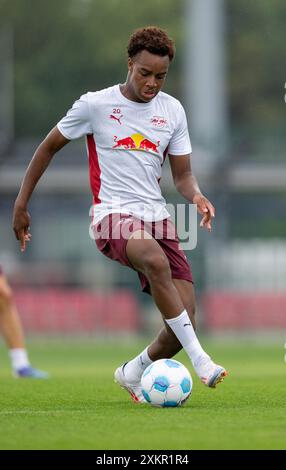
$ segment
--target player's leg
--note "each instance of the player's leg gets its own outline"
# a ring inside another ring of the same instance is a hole
[[[47,374],[31,367],[25,346],[24,335],[18,312],[13,300],[12,290],[7,281],[6,277],[0,273],[0,329],[4,339],[8,347],[13,371],[16,376],[34,378],[47,378]]]
[[[142,272],[147,278],[150,284],[152,295],[165,321],[174,334],[172,335],[167,328],[161,332],[151,347],[146,348],[140,355],[125,365],[125,374],[126,380],[136,382],[142,372],[151,362],[179,350],[178,342],[182,345],[190,358],[195,369],[203,382],[212,387],[216,385],[225,374],[225,369],[213,363],[198,341],[190,318],[194,316],[193,288],[191,283],[188,284],[178,281],[179,291],[176,287],[172,277],[168,259],[158,242],[149,235],[142,232],[136,232],[129,238],[126,248],[126,252],[130,262],[136,270]],[[184,302],[190,312],[190,316],[185,307]],[[135,365],[139,366],[135,374]]]
[[[126,251],[127,256],[131,264],[136,270],[144,273],[149,280],[153,297],[164,318],[165,314],[168,318],[173,318],[176,313],[182,311],[184,307],[180,297],[172,281],[171,273],[169,263],[165,254],[154,238],[146,232],[139,231],[133,233],[127,242]],[[153,343],[151,349],[151,358],[149,355],[149,347],[132,360],[126,363],[115,371],[115,380],[130,393],[135,402],[145,402],[141,389],[140,382],[141,376],[146,367],[158,358],[162,357],[173,356],[181,347],[180,343],[167,324],[161,331]]]
[[[177,354],[182,348],[181,344],[172,330],[165,321],[165,326],[161,329],[158,335],[155,339],[150,345],[148,349],[148,353],[150,358],[154,361],[163,358],[170,358]],[[189,281],[182,279],[173,279],[172,280],[179,294],[185,309],[188,313],[190,319],[195,330],[196,329],[195,320],[195,294],[193,284]]]
[[[164,325],[157,336],[152,343],[137,356],[117,369],[115,375],[116,381],[129,391],[134,401],[145,402],[145,400],[141,392],[140,381],[142,374],[146,368],[154,361],[160,359],[174,357],[182,348],[182,346],[175,334],[165,321]],[[193,305],[194,305],[186,291],[184,284],[183,282],[179,289],[179,293],[182,301],[185,307],[190,312],[190,316],[194,317]],[[193,295],[193,291],[188,291],[189,294]],[[177,280],[173,280],[174,283]]]
[[[166,322],[163,328],[159,332],[157,336],[148,347],[148,355],[151,361],[152,362],[160,359],[167,358],[171,358],[177,354],[182,348],[181,344]]]
[[[148,349],[149,357],[153,360],[155,360],[166,357],[166,358],[173,357],[182,348],[181,344],[176,343],[174,339],[174,334],[171,328],[166,328],[160,331],[158,336]],[[197,357],[197,360],[192,362],[198,376],[201,378],[202,382],[211,387],[215,387],[226,375],[226,371],[223,367],[219,366],[212,361],[208,355],[202,355]],[[192,283],[188,281],[179,279],[172,279],[179,293],[185,308],[192,323],[194,330],[196,329],[195,322],[195,296],[194,287]],[[169,326],[167,322],[165,326]]]
[[[2,334],[9,349],[25,349],[24,335],[16,308],[13,302],[12,290],[4,276],[0,274],[0,327]]]
[[[153,342],[148,346],[147,350],[144,350],[141,354],[127,364],[126,369],[126,373],[129,368],[132,375],[133,381],[135,376],[139,379],[142,373],[142,367],[150,364],[154,361],[160,359],[174,357],[182,348],[182,346],[175,334],[166,322],[164,322],[165,324]],[[181,279],[172,279],[173,282],[179,294],[185,309],[188,313],[195,330],[195,296],[193,284],[189,281]]]

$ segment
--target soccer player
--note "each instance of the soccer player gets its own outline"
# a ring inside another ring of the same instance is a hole
[[[22,327],[18,312],[13,300],[11,287],[10,287],[0,265],[0,329],[9,349],[10,356],[13,373],[15,377],[24,378],[44,379],[48,378],[48,374],[31,366],[25,346],[24,336]],[[26,237],[26,241],[30,240],[28,234]]]
[[[170,220],[159,185],[163,163],[168,153],[175,187],[189,202],[197,205],[198,212],[202,215],[201,226],[211,231],[212,219],[215,215],[214,207],[201,191],[191,169],[191,146],[184,109],[177,99],[161,91],[175,52],[174,44],[165,31],[155,27],[147,27],[135,31],[129,39],[128,48],[128,73],[126,82],[98,91],[85,93],[51,131],[37,149],[27,170],[18,196],[15,202],[13,228],[23,252],[26,244],[25,239],[29,234],[30,218],[27,207],[31,195],[39,179],[48,166],[54,154],[71,140],[86,136],[90,170],[90,181],[93,194],[93,227],[97,246],[104,255],[138,272],[143,291],[150,293],[162,315],[164,325],[155,340],[136,357],[118,368],[115,373],[115,380],[130,393],[135,402],[144,402],[140,387],[140,378],[145,368],[157,359],[172,357],[183,347],[201,381],[210,387],[215,387],[226,375],[225,368],[214,363],[201,346],[195,332],[195,299],[192,275],[185,255],[179,246],[179,242],[174,226]]]

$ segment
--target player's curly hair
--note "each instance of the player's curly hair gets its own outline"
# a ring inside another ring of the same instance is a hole
[[[129,58],[132,58],[141,51],[146,50],[151,53],[161,56],[165,56],[168,55],[170,62],[173,60],[175,53],[175,47],[174,43],[172,39],[168,37],[167,32],[155,26],[149,26],[147,27],[141,28],[134,31],[129,40],[127,49]]]

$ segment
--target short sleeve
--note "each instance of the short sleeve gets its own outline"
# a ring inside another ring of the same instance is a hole
[[[90,118],[88,99],[87,94],[81,96],[79,100],[75,101],[71,109],[67,112],[66,116],[61,119],[57,124],[58,129],[64,137],[70,140],[77,139],[88,134],[92,134],[93,132],[91,125]]]
[[[192,153],[192,148],[191,144],[188,130],[188,126],[186,116],[184,109],[179,102],[179,108],[176,110],[177,114],[176,118],[177,122],[176,127],[172,136],[169,144],[168,153],[172,155],[186,155]]]

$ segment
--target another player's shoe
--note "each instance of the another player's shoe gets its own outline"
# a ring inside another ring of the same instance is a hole
[[[127,363],[127,362],[121,366],[117,368],[114,374],[114,378],[116,383],[117,383],[128,392],[131,396],[132,400],[136,403],[146,403],[146,401],[142,393],[141,384],[140,380],[136,382],[127,382],[127,381],[124,374],[124,368]]]
[[[42,379],[47,379],[49,378],[49,374],[48,373],[37,369],[32,367],[33,366],[26,366],[28,367],[21,368],[14,372],[15,377],[19,378],[23,378]]]
[[[228,375],[225,369],[221,366],[216,364],[208,357],[204,357],[196,363],[195,362],[194,367],[201,381],[208,387],[215,388],[217,384],[223,381],[226,376]]]

